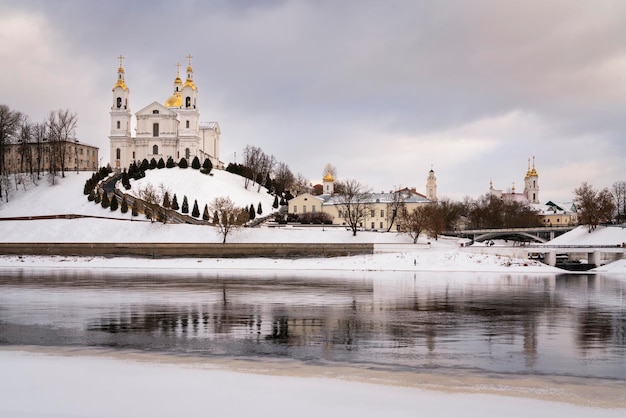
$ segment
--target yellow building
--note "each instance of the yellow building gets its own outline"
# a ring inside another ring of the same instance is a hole
[[[37,171],[37,167],[43,171],[48,171],[50,167],[50,162],[53,161],[59,171],[63,165],[66,171],[94,171],[98,170],[99,160],[99,148],[76,140],[56,142],[52,144],[47,141],[38,142],[33,142],[26,144],[9,144],[5,145],[5,163],[8,171],[12,173]],[[60,159],[64,159],[62,165]]]

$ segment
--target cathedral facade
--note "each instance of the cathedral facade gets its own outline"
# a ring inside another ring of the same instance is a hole
[[[130,108],[130,90],[125,81],[125,72],[123,66],[123,56],[118,57],[121,62],[117,72],[117,79],[112,91],[112,104],[110,114],[110,159],[112,168],[120,172],[134,161],[141,162],[144,158],[149,161],[153,158],[157,161],[162,158],[165,162],[170,156],[176,162],[185,157],[190,164],[193,157],[199,157],[201,164],[206,158],[210,159],[215,168],[223,168],[219,155],[221,131],[217,122],[201,122],[197,99],[198,90],[193,80],[192,58],[189,54],[185,83],[180,77],[180,64],[174,83],[173,94],[162,104],[155,101],[135,113],[135,135],[131,135],[132,114]]]
[[[528,168],[524,180],[524,189],[522,193],[517,193],[514,182],[510,190],[505,191],[493,188],[493,181],[490,181],[489,195],[507,201],[515,201],[524,204],[539,204],[539,177],[535,167],[535,160],[533,156],[532,169],[530,163],[530,158],[528,161]]]

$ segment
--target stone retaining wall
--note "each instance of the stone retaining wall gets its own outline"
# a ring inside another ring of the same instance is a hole
[[[71,256],[103,256],[107,257],[122,256],[159,258],[166,257],[193,257],[226,258],[270,257],[283,258],[324,257],[347,256],[366,254],[373,254],[373,243],[358,243],[346,244],[324,243],[315,244],[301,243],[252,243],[248,244],[236,243],[217,244],[213,243],[0,243],[0,255],[48,255]]]

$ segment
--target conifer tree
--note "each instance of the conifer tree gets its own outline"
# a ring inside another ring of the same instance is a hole
[[[198,218],[200,215],[199,209],[198,205],[197,200],[194,200],[194,205],[192,211],[192,216]]]
[[[125,195],[122,200],[122,201],[120,209],[121,213],[125,214],[126,212],[127,214],[129,207],[128,209],[128,205]]]
[[[157,166],[157,162],[155,158],[154,157],[150,160],[149,165],[149,169],[155,169]]]
[[[202,166],[201,172],[204,174],[209,174],[211,171],[213,167],[212,163],[209,158],[206,158]]]
[[[166,168],[172,168],[176,166],[176,165],[172,157],[170,156],[169,156],[166,163]]]
[[[118,208],[118,202],[116,196],[113,196],[111,200],[110,206],[110,210],[113,212],[117,210]]]
[[[96,190],[94,202],[97,204],[100,204],[101,202],[101,196],[99,192],[97,191]]]
[[[187,197],[185,194],[183,201],[181,209],[181,212],[185,214],[189,213],[189,206]]]
[[[183,157],[179,162],[178,167],[180,168],[184,168],[184,169],[188,168],[188,164],[187,160]]]
[[[259,202],[257,209],[257,214],[261,215],[263,212],[261,202]]]
[[[178,202],[177,203],[177,198],[176,194],[174,194],[171,205],[171,209],[176,210],[176,211],[180,209]]]
[[[200,162],[198,157],[196,155],[192,161],[191,167],[194,169],[199,170],[201,166],[200,167]]]
[[[212,220],[212,224],[216,224],[219,220],[219,214],[217,210],[215,210],[213,214]]]
[[[140,168],[141,168],[141,171],[145,171],[144,172],[149,169],[149,164],[148,160],[144,158],[142,161]]]
[[[133,203],[132,209],[131,214],[132,212],[132,216],[138,216],[139,214],[139,205],[137,200],[136,199]]]
[[[206,203],[205,205],[202,217],[203,220],[208,221],[210,218],[208,210],[208,206]]]
[[[281,197],[280,204],[282,206],[288,205],[287,204],[287,202],[284,197]]]
[[[279,196],[275,195],[274,200],[272,207],[275,209],[277,209],[279,205],[278,197]]]
[[[90,202],[95,200],[96,196],[96,192],[92,189],[88,196],[88,201],[90,201]]]
[[[103,194],[102,198],[101,203],[102,208],[108,208],[110,205],[110,200],[109,200],[107,192],[105,191]]]
[[[249,219],[251,220],[255,219],[256,216],[254,206],[252,203],[249,208]]]
[[[161,157],[157,163],[157,167],[158,169],[162,169],[165,168],[165,162],[162,157]]]
[[[163,197],[163,199],[162,206],[165,208],[170,208],[171,206],[171,204],[169,194],[166,190]]]

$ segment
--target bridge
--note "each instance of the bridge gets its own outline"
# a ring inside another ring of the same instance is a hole
[[[454,236],[469,239],[480,242],[495,239],[501,239],[514,241],[544,243],[575,228],[577,226],[550,226],[548,227],[516,228],[468,229],[464,230],[446,231],[442,235]]]

